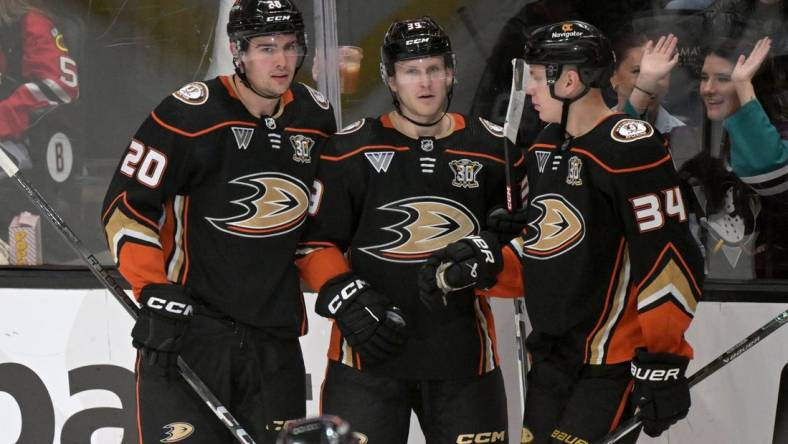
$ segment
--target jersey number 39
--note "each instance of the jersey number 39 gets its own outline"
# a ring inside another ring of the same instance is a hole
[[[660,228],[664,225],[666,217],[674,216],[678,218],[681,223],[687,220],[687,219],[681,192],[679,187],[676,187],[662,191],[661,196],[654,193],[644,195],[630,199],[630,203],[632,204],[638,228],[641,233],[656,230]]]

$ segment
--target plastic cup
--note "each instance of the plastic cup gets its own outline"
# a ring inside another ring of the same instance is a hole
[[[354,46],[339,46],[339,53],[340,88],[342,94],[352,94],[356,92],[358,88],[358,84],[361,67],[361,62],[363,58],[363,52],[362,48]]]

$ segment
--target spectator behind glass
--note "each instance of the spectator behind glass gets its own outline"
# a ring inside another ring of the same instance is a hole
[[[670,144],[674,165],[678,169],[690,158],[699,153],[700,137],[697,129],[686,126],[684,122],[668,112],[662,105],[669,88],[671,71],[677,65],[678,57],[676,50],[678,39],[675,35],[661,36],[655,43],[642,34],[628,34],[616,40],[614,47],[617,59],[617,63],[611,79],[611,85],[617,94],[618,102],[614,109],[621,110],[632,116],[650,121]]]
[[[731,71],[728,89],[733,88],[736,100],[730,99],[730,107],[723,106],[716,112],[724,118],[724,125],[730,137],[731,143],[731,162],[734,172],[763,196],[773,196],[788,190],[788,141],[772,122],[779,119],[785,131],[785,116],[781,114],[769,116],[754,92],[753,78],[762,66],[771,46],[771,40],[766,37],[757,42],[749,56],[740,55],[733,67],[730,60],[714,54],[707,58],[710,67],[714,66],[721,72]],[[779,91],[775,96],[780,104],[785,91]],[[709,100],[713,100],[713,91],[709,85]],[[773,113],[781,111],[773,109]]]
[[[76,64],[70,54],[65,37],[55,26],[51,17],[36,0],[0,0],[0,147],[24,170],[32,170],[26,175],[61,215],[66,213],[68,202],[52,198],[65,189],[62,183],[70,177],[74,158],[69,138],[61,132],[63,127],[55,127],[51,112],[60,106],[74,101],[78,95],[78,82]],[[0,193],[3,197],[0,207],[0,238],[5,240],[9,224],[14,216],[22,211],[39,212],[16,188],[0,171]],[[62,253],[65,249],[55,230],[48,226],[42,226],[44,261],[64,260],[67,256],[55,257],[51,253]],[[54,146],[52,166],[47,166],[48,146]],[[46,124],[41,120],[47,115]],[[42,124],[33,129],[40,121]]]
[[[779,169],[786,163],[786,141],[782,139],[758,100],[752,80],[764,62],[770,46],[770,38],[760,39],[751,51],[743,50],[743,46],[730,39],[719,40],[706,49],[701,76],[700,91],[712,131],[721,132],[716,151],[714,143],[685,165],[680,172],[693,187],[694,209],[706,230],[700,234],[705,240],[709,277],[750,279],[755,277],[755,255],[765,250],[768,243],[770,251],[767,262],[779,260],[786,243],[780,240],[784,229],[772,230],[774,224],[780,224],[780,217],[762,212],[763,202],[755,191],[763,195],[775,195],[786,189],[786,174]],[[734,175],[732,170],[736,171],[750,186]],[[758,236],[765,229],[769,232],[769,236]]]
[[[0,0],[0,143],[23,166],[30,167],[30,157],[24,144],[28,129],[44,114],[63,104],[71,103],[78,95],[78,84],[76,64],[69,55],[64,36],[57,29],[36,0]]]

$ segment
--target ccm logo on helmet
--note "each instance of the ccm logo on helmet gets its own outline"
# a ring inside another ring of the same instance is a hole
[[[193,311],[193,305],[170,301],[156,297],[150,297],[147,301],[147,306],[157,310],[164,310],[176,314],[186,316],[191,315]]]
[[[343,302],[355,296],[359,292],[369,286],[369,284],[363,280],[357,279],[352,281],[342,288],[339,292],[331,301],[328,306],[331,313],[334,314],[341,308]]]
[[[410,45],[414,45],[429,42],[430,39],[425,37],[426,38],[418,38],[414,39],[406,40],[406,46]]]
[[[666,381],[671,379],[678,380],[680,373],[680,368],[666,369],[653,369],[639,368],[635,363],[631,363],[631,373],[635,379],[646,381]]]
[[[266,22],[276,22],[289,21],[291,17],[291,15],[281,15],[279,16],[274,16],[268,17],[266,18]]]

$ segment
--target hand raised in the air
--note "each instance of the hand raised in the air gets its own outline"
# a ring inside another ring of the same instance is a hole
[[[771,48],[771,40],[768,36],[757,41],[749,56],[740,55],[734,68],[731,74],[731,80],[735,82],[750,82],[760,68],[767,56]]]
[[[644,48],[643,54],[640,63],[640,72],[636,81],[636,85],[648,91],[654,91],[657,82],[669,74],[678,62],[679,56],[676,50],[678,42],[678,38],[671,33],[667,36],[661,36],[655,44],[652,40],[648,41]]]

